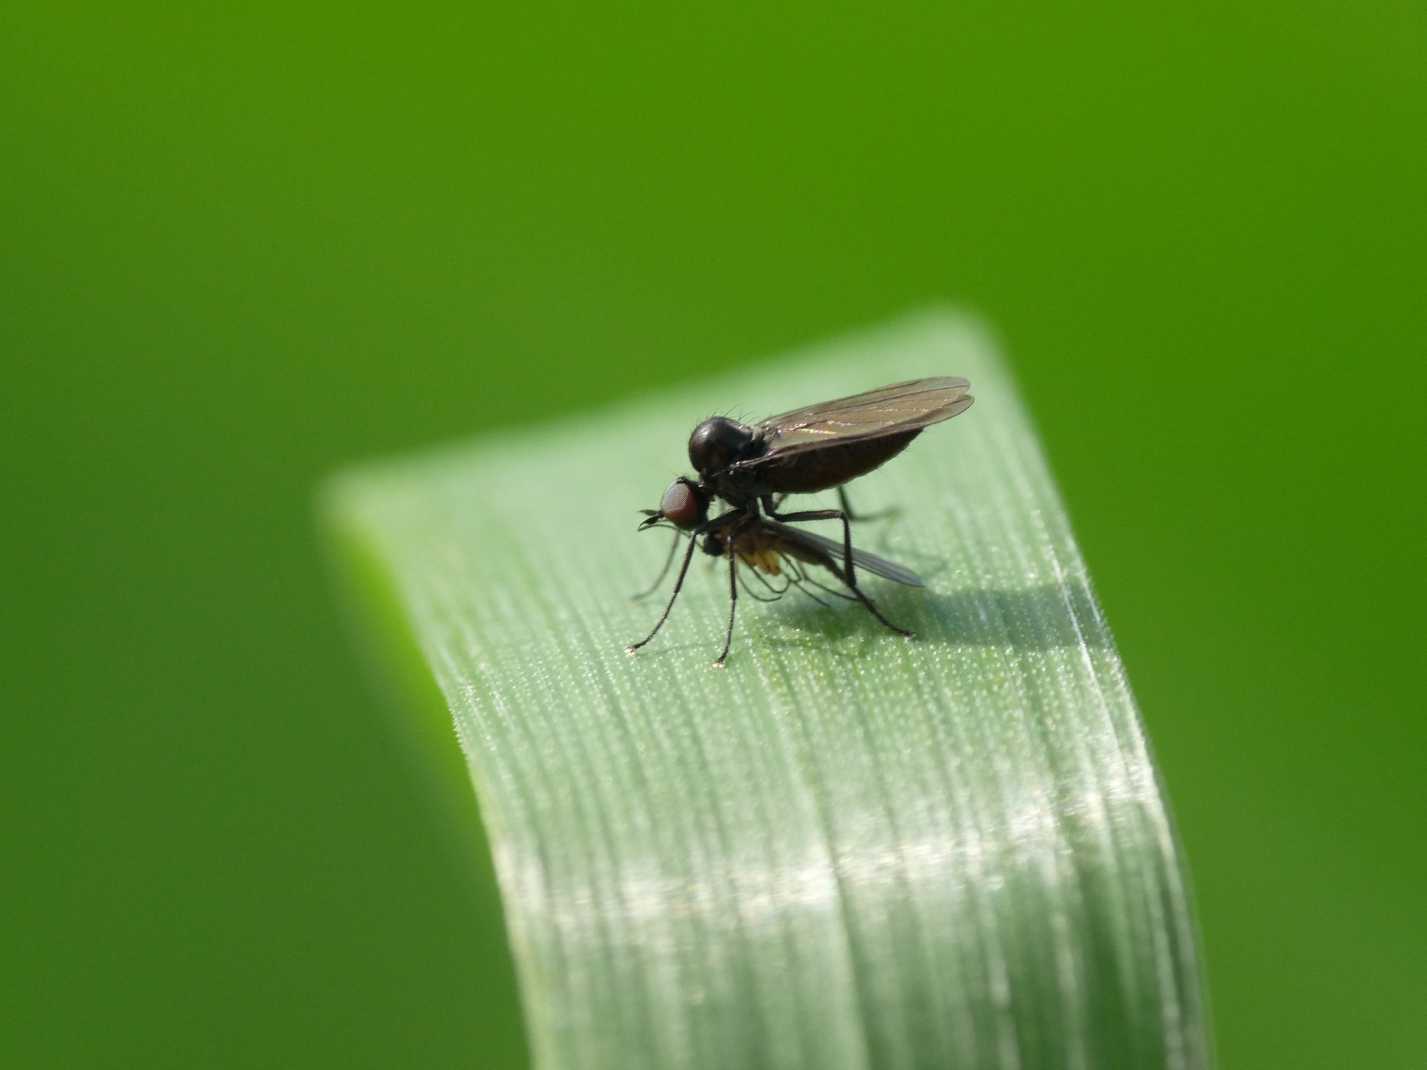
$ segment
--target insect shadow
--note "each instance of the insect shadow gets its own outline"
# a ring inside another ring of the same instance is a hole
[[[916,634],[916,643],[1012,648],[1019,650],[1044,650],[1085,646],[1099,650],[1110,646],[1109,636],[1100,621],[1090,590],[1078,580],[1065,585],[1048,583],[1026,588],[968,588],[942,593],[928,591],[906,592],[893,587],[882,591],[880,600],[889,614],[906,621]],[[866,631],[860,614],[837,612],[803,600],[783,599],[784,604],[768,615],[821,639],[842,639]],[[765,639],[772,644],[804,645],[804,641]],[[866,650],[875,649],[869,641]]]

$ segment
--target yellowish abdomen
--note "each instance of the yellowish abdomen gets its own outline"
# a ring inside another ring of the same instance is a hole
[[[777,554],[769,549],[761,547],[755,550],[739,552],[741,559],[749,566],[762,571],[770,575],[777,576],[781,574],[781,565]]]

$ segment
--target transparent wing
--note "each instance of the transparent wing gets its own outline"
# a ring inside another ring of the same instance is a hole
[[[760,457],[738,466],[754,466],[777,457],[829,445],[836,445],[920,429],[955,416],[972,404],[968,380],[958,377],[934,377],[902,382],[864,393],[790,411],[764,420],[757,425],[768,448]]]
[[[843,558],[844,547],[842,543],[813,532],[765,519],[761,522],[764,528],[775,533],[783,540],[815,549],[830,556],[840,565]],[[869,552],[853,547],[852,554],[854,567],[889,580],[909,586],[924,587],[925,583],[919,576],[905,568]]]

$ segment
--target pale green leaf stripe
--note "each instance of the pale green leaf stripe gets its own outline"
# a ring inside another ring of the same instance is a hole
[[[1198,1067],[1208,1064],[1208,1033],[1185,879],[1133,699],[1027,415],[989,337],[965,318],[934,311],[581,421],[511,434],[340,478],[327,501],[339,534],[382,564],[454,717],[494,852],[532,1050],[540,1068]],[[669,479],[687,468],[683,447],[693,423],[716,409],[755,416],[909,377],[965,374],[978,400],[969,413],[925,433],[901,458],[851,487],[857,508],[904,507],[899,517],[860,526],[859,542],[926,575],[926,592],[866,581],[887,614],[920,634],[912,643],[888,633],[856,606],[831,611],[794,597],[772,607],[743,599],[728,669],[712,669],[726,617],[726,574],[700,555],[667,631],[634,659],[623,648],[649,628],[660,606],[626,599],[652,577],[666,549],[666,533],[635,534],[636,507],[655,505]]]

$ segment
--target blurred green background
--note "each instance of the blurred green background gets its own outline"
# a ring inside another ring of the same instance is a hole
[[[511,1054],[508,1001],[487,996],[502,967],[493,934],[472,922],[484,875],[434,832],[432,792],[406,760],[342,625],[310,518],[318,478],[350,460],[584,408],[946,298],[994,322],[1021,376],[1142,703],[1193,868],[1224,1067],[1418,1067],[1427,1044],[1423,652],[1423,430],[1427,408],[1427,15],[1416,0],[1370,3],[845,6],[822,3],[672,12],[658,6],[392,7],[7,5],[0,13],[0,412],[4,432],[5,1014],[0,1060],[6,1066],[498,1065]],[[760,398],[709,398],[756,414]]]

